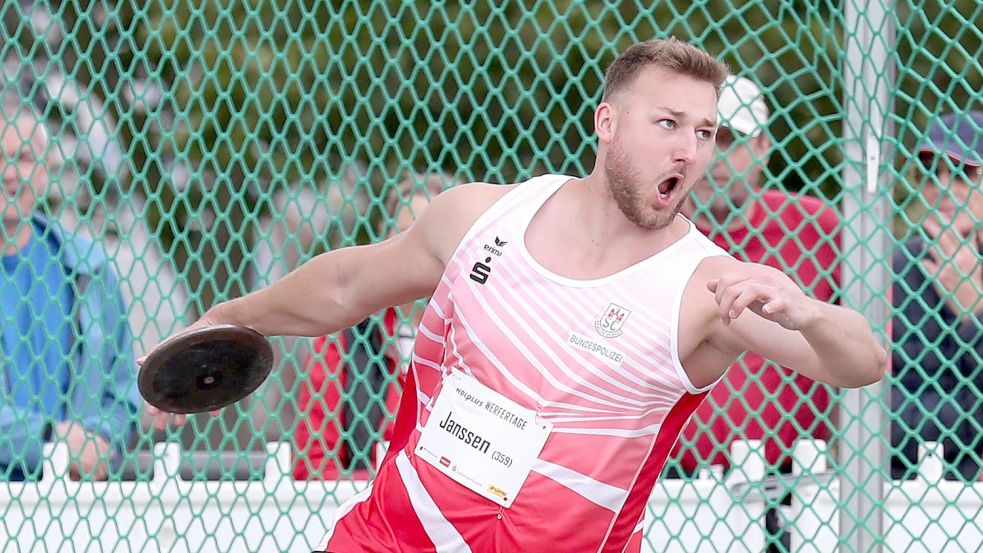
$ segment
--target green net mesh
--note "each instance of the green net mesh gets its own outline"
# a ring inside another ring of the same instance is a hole
[[[516,182],[543,172],[584,174],[593,164],[593,117],[606,64],[633,41],[674,35],[720,55],[735,73],[759,85],[768,110],[761,191],[751,191],[749,211],[725,194],[729,215],[716,219],[711,235],[736,256],[781,266],[811,293],[863,311],[894,355],[893,373],[880,385],[857,391],[834,390],[748,356],[728,374],[684,435],[647,509],[644,550],[658,551],[925,551],[977,551],[983,541],[980,472],[983,426],[979,239],[951,239],[951,216],[938,229],[925,222],[966,200],[945,186],[955,174],[972,180],[973,168],[941,158],[918,160],[929,124],[944,113],[980,109],[983,6],[974,0],[873,2],[779,1],[616,3],[598,1],[454,2],[259,0],[243,1],[62,2],[3,2],[3,88],[35,122],[18,135],[25,148],[5,148],[3,392],[0,403],[0,531],[2,551],[75,550],[302,550],[320,539],[337,504],[365,488],[385,447],[420,304],[380,314],[345,332],[320,339],[278,338],[275,372],[257,393],[216,417],[194,416],[184,428],[152,429],[133,384],[134,358],[218,302],[269,284],[318,252],[383,239],[420,209],[414,199],[466,181]],[[89,467],[79,445],[119,453],[108,467]],[[749,172],[726,160],[727,187],[746,187]],[[948,289],[918,276],[927,271],[946,279]],[[969,215],[970,236],[978,236],[980,221]],[[22,236],[33,237],[31,250],[17,250]],[[940,248],[965,252],[958,263]]]

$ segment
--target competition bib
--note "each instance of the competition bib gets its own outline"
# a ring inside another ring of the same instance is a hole
[[[540,419],[535,411],[523,407],[463,373],[453,372],[446,377],[415,451],[416,455],[462,485],[506,508],[510,507],[539,455],[553,427],[552,423]]]

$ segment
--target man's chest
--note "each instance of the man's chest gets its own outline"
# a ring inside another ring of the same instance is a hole
[[[628,398],[637,402],[652,392],[679,384],[674,365],[674,302],[653,300],[651,294],[613,286],[582,288],[559,285],[542,278],[503,271],[480,283],[469,277],[457,283],[448,298],[450,318],[448,322],[444,365],[463,370],[489,385],[513,390],[538,402],[563,402],[594,405],[614,405]]]

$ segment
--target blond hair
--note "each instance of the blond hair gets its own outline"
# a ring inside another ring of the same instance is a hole
[[[606,72],[602,101],[609,101],[612,96],[629,87],[641,71],[647,67],[653,66],[691,77],[712,84],[718,92],[729,73],[727,66],[699,48],[672,37],[668,39],[656,39],[634,44],[610,64]]]

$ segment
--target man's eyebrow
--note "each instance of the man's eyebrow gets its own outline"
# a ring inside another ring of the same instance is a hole
[[[675,109],[663,106],[657,106],[657,109],[667,112],[674,117],[679,118],[685,117],[685,112],[680,110]],[[705,118],[697,125],[699,126],[718,127],[717,122],[708,118]]]
[[[685,114],[683,111],[664,106],[655,106],[660,110],[667,112],[675,117],[681,117]]]

